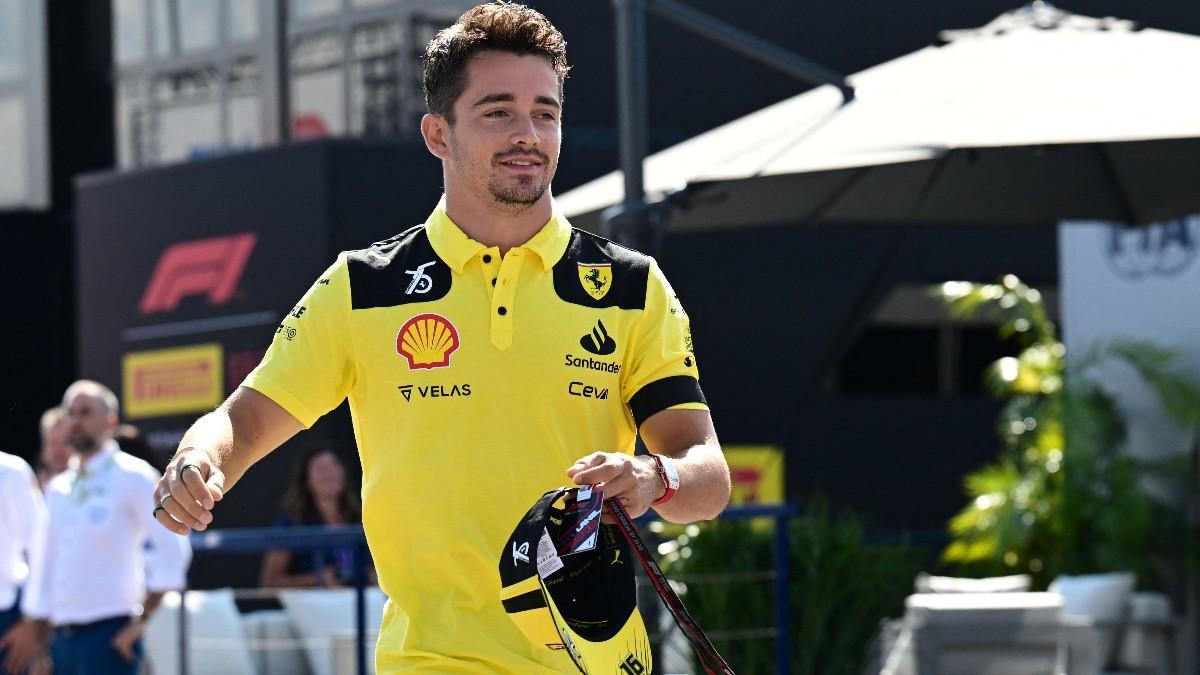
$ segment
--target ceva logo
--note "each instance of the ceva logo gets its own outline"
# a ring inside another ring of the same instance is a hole
[[[198,295],[206,295],[211,305],[225,304],[233,298],[247,261],[256,243],[256,233],[248,233],[176,243],[167,248],[159,258],[152,277],[144,292],[139,305],[142,315],[175,310],[183,298]]]

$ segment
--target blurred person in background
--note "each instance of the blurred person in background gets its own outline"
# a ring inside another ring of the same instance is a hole
[[[113,438],[122,452],[147,462],[161,475],[165,464],[154,450],[140,430],[132,424],[124,423],[118,425],[114,432]]]
[[[52,477],[64,471],[73,453],[73,449],[67,441],[67,427],[65,419],[65,410],[59,405],[45,411],[41,417],[40,424],[41,447],[36,469],[36,473],[40,489],[44,491],[47,484]]]
[[[112,437],[118,423],[118,400],[111,390],[95,381],[81,380],[70,385],[63,397],[67,426],[67,439],[75,453],[67,470],[50,480],[45,493],[49,523],[41,565],[35,565],[30,581],[31,602],[26,613],[53,626],[51,653],[55,675],[133,675],[138,672],[142,653],[141,638],[146,622],[160,603],[164,591],[184,588],[191,552],[186,539],[157,527],[146,505],[153,502],[154,487],[159,475],[150,465],[121,451]]]
[[[45,535],[46,511],[34,472],[23,459],[0,451],[0,671],[9,675],[19,675],[29,672],[32,665],[43,660],[48,630],[36,621],[22,618],[32,600],[31,593],[22,591],[31,566],[36,565]]]
[[[361,523],[361,509],[357,495],[347,488],[345,466],[335,451],[326,447],[316,447],[306,452],[294,467],[282,503],[282,513],[275,524],[280,527],[299,525],[341,526]],[[262,587],[333,587],[354,584],[354,549],[346,547],[321,550],[270,550],[264,556],[260,578]],[[374,584],[374,572],[369,560],[362,561],[369,581]]]

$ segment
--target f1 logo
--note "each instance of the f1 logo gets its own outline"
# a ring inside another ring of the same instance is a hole
[[[236,291],[246,263],[256,243],[257,235],[251,232],[241,234],[177,243],[167,248],[160,257],[152,277],[141,299],[139,306],[142,315],[175,310],[183,298],[195,295],[206,295],[211,305],[220,305],[230,301]]]

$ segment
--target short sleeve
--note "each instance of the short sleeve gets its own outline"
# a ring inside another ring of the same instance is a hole
[[[344,253],[317,281],[277,327],[273,340],[262,361],[246,378],[243,385],[262,393],[289,412],[306,427],[310,427],[323,415],[339,405],[347,396],[355,380],[348,331],[350,316],[350,289]]]
[[[631,353],[627,358],[628,367],[622,385],[623,396],[638,426],[655,413],[670,408],[707,409],[707,404],[698,380],[698,369],[693,349],[689,318],[657,263],[653,261],[648,272],[646,305],[634,328]]]

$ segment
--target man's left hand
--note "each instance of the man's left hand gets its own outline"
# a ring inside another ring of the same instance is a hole
[[[139,619],[134,619],[119,631],[113,638],[111,643],[114,649],[127,661],[133,661],[136,656],[134,649],[137,642],[142,636],[145,626],[145,622]]]
[[[644,457],[636,457],[622,453],[597,452],[580,459],[566,470],[567,476],[578,485],[595,484],[602,488],[606,499],[617,498],[632,518],[637,518],[649,510],[652,504],[666,489],[652,461]],[[606,512],[603,517],[605,522],[614,522]]]

